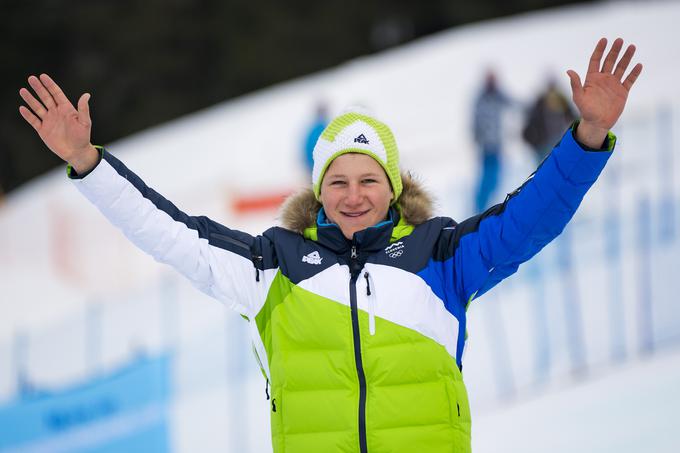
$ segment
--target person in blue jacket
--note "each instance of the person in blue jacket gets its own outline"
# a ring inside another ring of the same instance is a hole
[[[272,227],[257,237],[228,228],[202,216],[187,215],[147,185],[111,153],[90,143],[89,93],[81,96],[76,110],[55,82],[45,74],[28,80],[38,97],[23,87],[19,93],[28,106],[20,106],[21,115],[35,129],[50,150],[69,163],[69,175],[78,189],[139,248],[183,274],[196,286],[247,318],[255,353],[271,391],[272,440],[274,452],[388,452],[469,453],[471,449],[471,416],[462,374],[463,351],[466,338],[466,313],[470,303],[516,270],[562,231],[612,154],[616,139],[610,131],[623,111],[630,90],[643,68],[638,64],[625,76],[635,49],[630,45],[619,60],[623,41],[617,38],[603,61],[607,41],[603,38],[594,49],[584,83],[574,71],[568,71],[580,121],[572,125],[532,176],[500,204],[459,223],[447,217],[432,217],[427,195],[407,176],[399,173],[397,144],[388,126],[364,112],[347,112],[332,120],[315,145],[311,189],[294,196],[284,207],[283,227]]]
[[[306,132],[303,149],[304,153],[304,161],[309,172],[313,171],[314,160],[313,155],[314,149],[319,138],[327,126],[329,121],[328,118],[327,106],[324,102],[320,101],[316,107],[314,120],[309,126]]]

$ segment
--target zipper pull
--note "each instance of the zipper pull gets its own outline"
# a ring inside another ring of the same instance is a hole
[[[266,399],[269,400],[270,398],[270,396],[268,390],[269,385],[269,381],[270,380],[266,379],[266,385],[265,389]]]
[[[357,259],[358,257],[358,255],[356,245],[352,245],[351,250],[351,255],[350,255],[352,259]]]
[[[256,282],[259,282],[260,280],[259,271],[257,262],[262,261],[263,257],[262,256],[257,255],[252,257],[253,261],[253,262],[256,272]]]
[[[375,296],[371,297],[370,282],[370,276],[368,272],[364,272],[364,277],[366,281],[367,300],[368,304],[369,326],[369,331],[370,335],[375,335],[376,329],[375,319],[376,303]]]

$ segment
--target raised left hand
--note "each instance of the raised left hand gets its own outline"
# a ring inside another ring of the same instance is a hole
[[[36,131],[47,147],[55,154],[72,165],[79,174],[85,173],[91,169],[98,163],[99,153],[90,143],[91,121],[88,101],[90,97],[89,93],[83,94],[79,99],[76,109],[56,83],[46,74],[42,74],[38,77],[32,75],[28,79],[29,85],[33,88],[38,97],[37,99],[27,88],[20,88],[19,93],[28,106],[20,106],[19,111],[21,115]]]
[[[581,120],[577,130],[577,140],[592,148],[600,148],[608,132],[615,124],[623,112],[630,90],[642,71],[642,64],[636,64],[624,80],[623,77],[635,52],[635,46],[630,44],[617,64],[618,58],[623,45],[623,39],[617,37],[603,63],[601,62],[607,43],[606,38],[601,38],[597,44],[591,56],[584,85],[577,73],[572,70],[567,71],[570,78],[573,100],[580,112]]]

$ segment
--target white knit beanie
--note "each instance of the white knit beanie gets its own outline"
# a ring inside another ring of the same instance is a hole
[[[321,182],[326,171],[334,159],[343,154],[350,153],[359,153],[368,155],[377,161],[384,169],[390,181],[394,195],[393,201],[397,201],[402,190],[402,184],[399,166],[399,155],[395,139],[389,127],[366,112],[355,108],[340,115],[332,120],[322,133],[313,151],[313,162],[312,183],[315,196],[319,200]]]

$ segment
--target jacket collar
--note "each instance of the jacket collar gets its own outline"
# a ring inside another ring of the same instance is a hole
[[[390,208],[387,219],[375,225],[354,233],[353,238],[350,240],[345,237],[338,225],[329,222],[322,207],[317,214],[316,228],[310,228],[305,231],[305,236],[309,239],[313,239],[321,245],[339,254],[347,253],[354,244],[360,251],[370,252],[374,252],[388,246],[392,237],[394,228],[399,223],[400,217],[399,211],[394,208]],[[316,231],[316,237],[311,237],[312,230]]]

